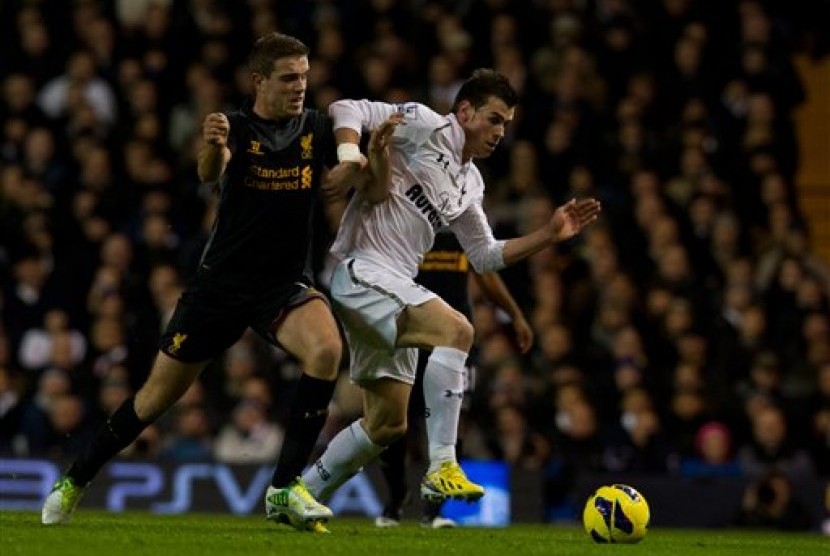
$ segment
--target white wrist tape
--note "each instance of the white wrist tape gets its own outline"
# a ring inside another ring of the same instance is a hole
[[[360,162],[362,158],[360,150],[357,144],[353,143],[342,143],[337,146],[337,156],[339,162]]]

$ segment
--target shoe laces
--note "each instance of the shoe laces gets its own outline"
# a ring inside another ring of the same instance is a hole
[[[460,465],[454,462],[446,462],[442,464],[441,471],[444,476],[445,480],[448,480],[460,482],[466,482],[467,478]]]
[[[311,494],[308,490],[301,478],[298,477],[294,482],[291,489],[296,495],[299,498],[305,503],[311,505],[319,505],[319,503]]]
[[[52,492],[61,492],[60,503],[61,510],[65,512],[72,512],[80,497],[83,492],[82,488],[75,485],[73,481],[68,477],[63,477],[55,483]]]
[[[59,491],[70,496],[73,496],[80,492],[82,489],[74,484],[70,477],[63,477],[58,480],[53,489],[53,491]]]

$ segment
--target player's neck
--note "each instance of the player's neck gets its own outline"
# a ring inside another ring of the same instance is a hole
[[[251,108],[251,112],[260,119],[277,122],[287,120],[293,117],[293,115],[283,113],[283,114],[276,113],[275,111],[269,109],[263,102],[258,99],[255,99]]]

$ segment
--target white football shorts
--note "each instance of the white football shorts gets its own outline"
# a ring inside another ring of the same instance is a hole
[[[397,318],[407,305],[417,306],[437,297],[435,293],[419,285],[411,279],[392,272],[367,260],[348,258],[337,264],[332,276],[331,287],[332,306],[343,325],[350,352],[350,378],[355,383],[387,377],[411,384],[415,381],[418,348],[395,348],[397,333]]]

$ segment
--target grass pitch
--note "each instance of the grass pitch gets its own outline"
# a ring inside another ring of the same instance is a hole
[[[369,519],[339,518],[329,524],[332,535],[317,535],[297,532],[288,527],[275,525],[257,517],[238,517],[220,514],[157,515],[137,512],[118,514],[80,510],[69,525],[41,526],[39,512],[0,512],[0,556],[141,556],[298,555],[308,556],[459,555],[488,556],[521,555],[570,556],[614,554],[660,556],[748,556],[795,556],[830,555],[830,539],[814,534],[721,530],[654,529],[637,545],[596,545],[579,527],[552,525],[516,525],[506,528],[469,528],[426,530],[411,522],[394,529],[376,529]]]

